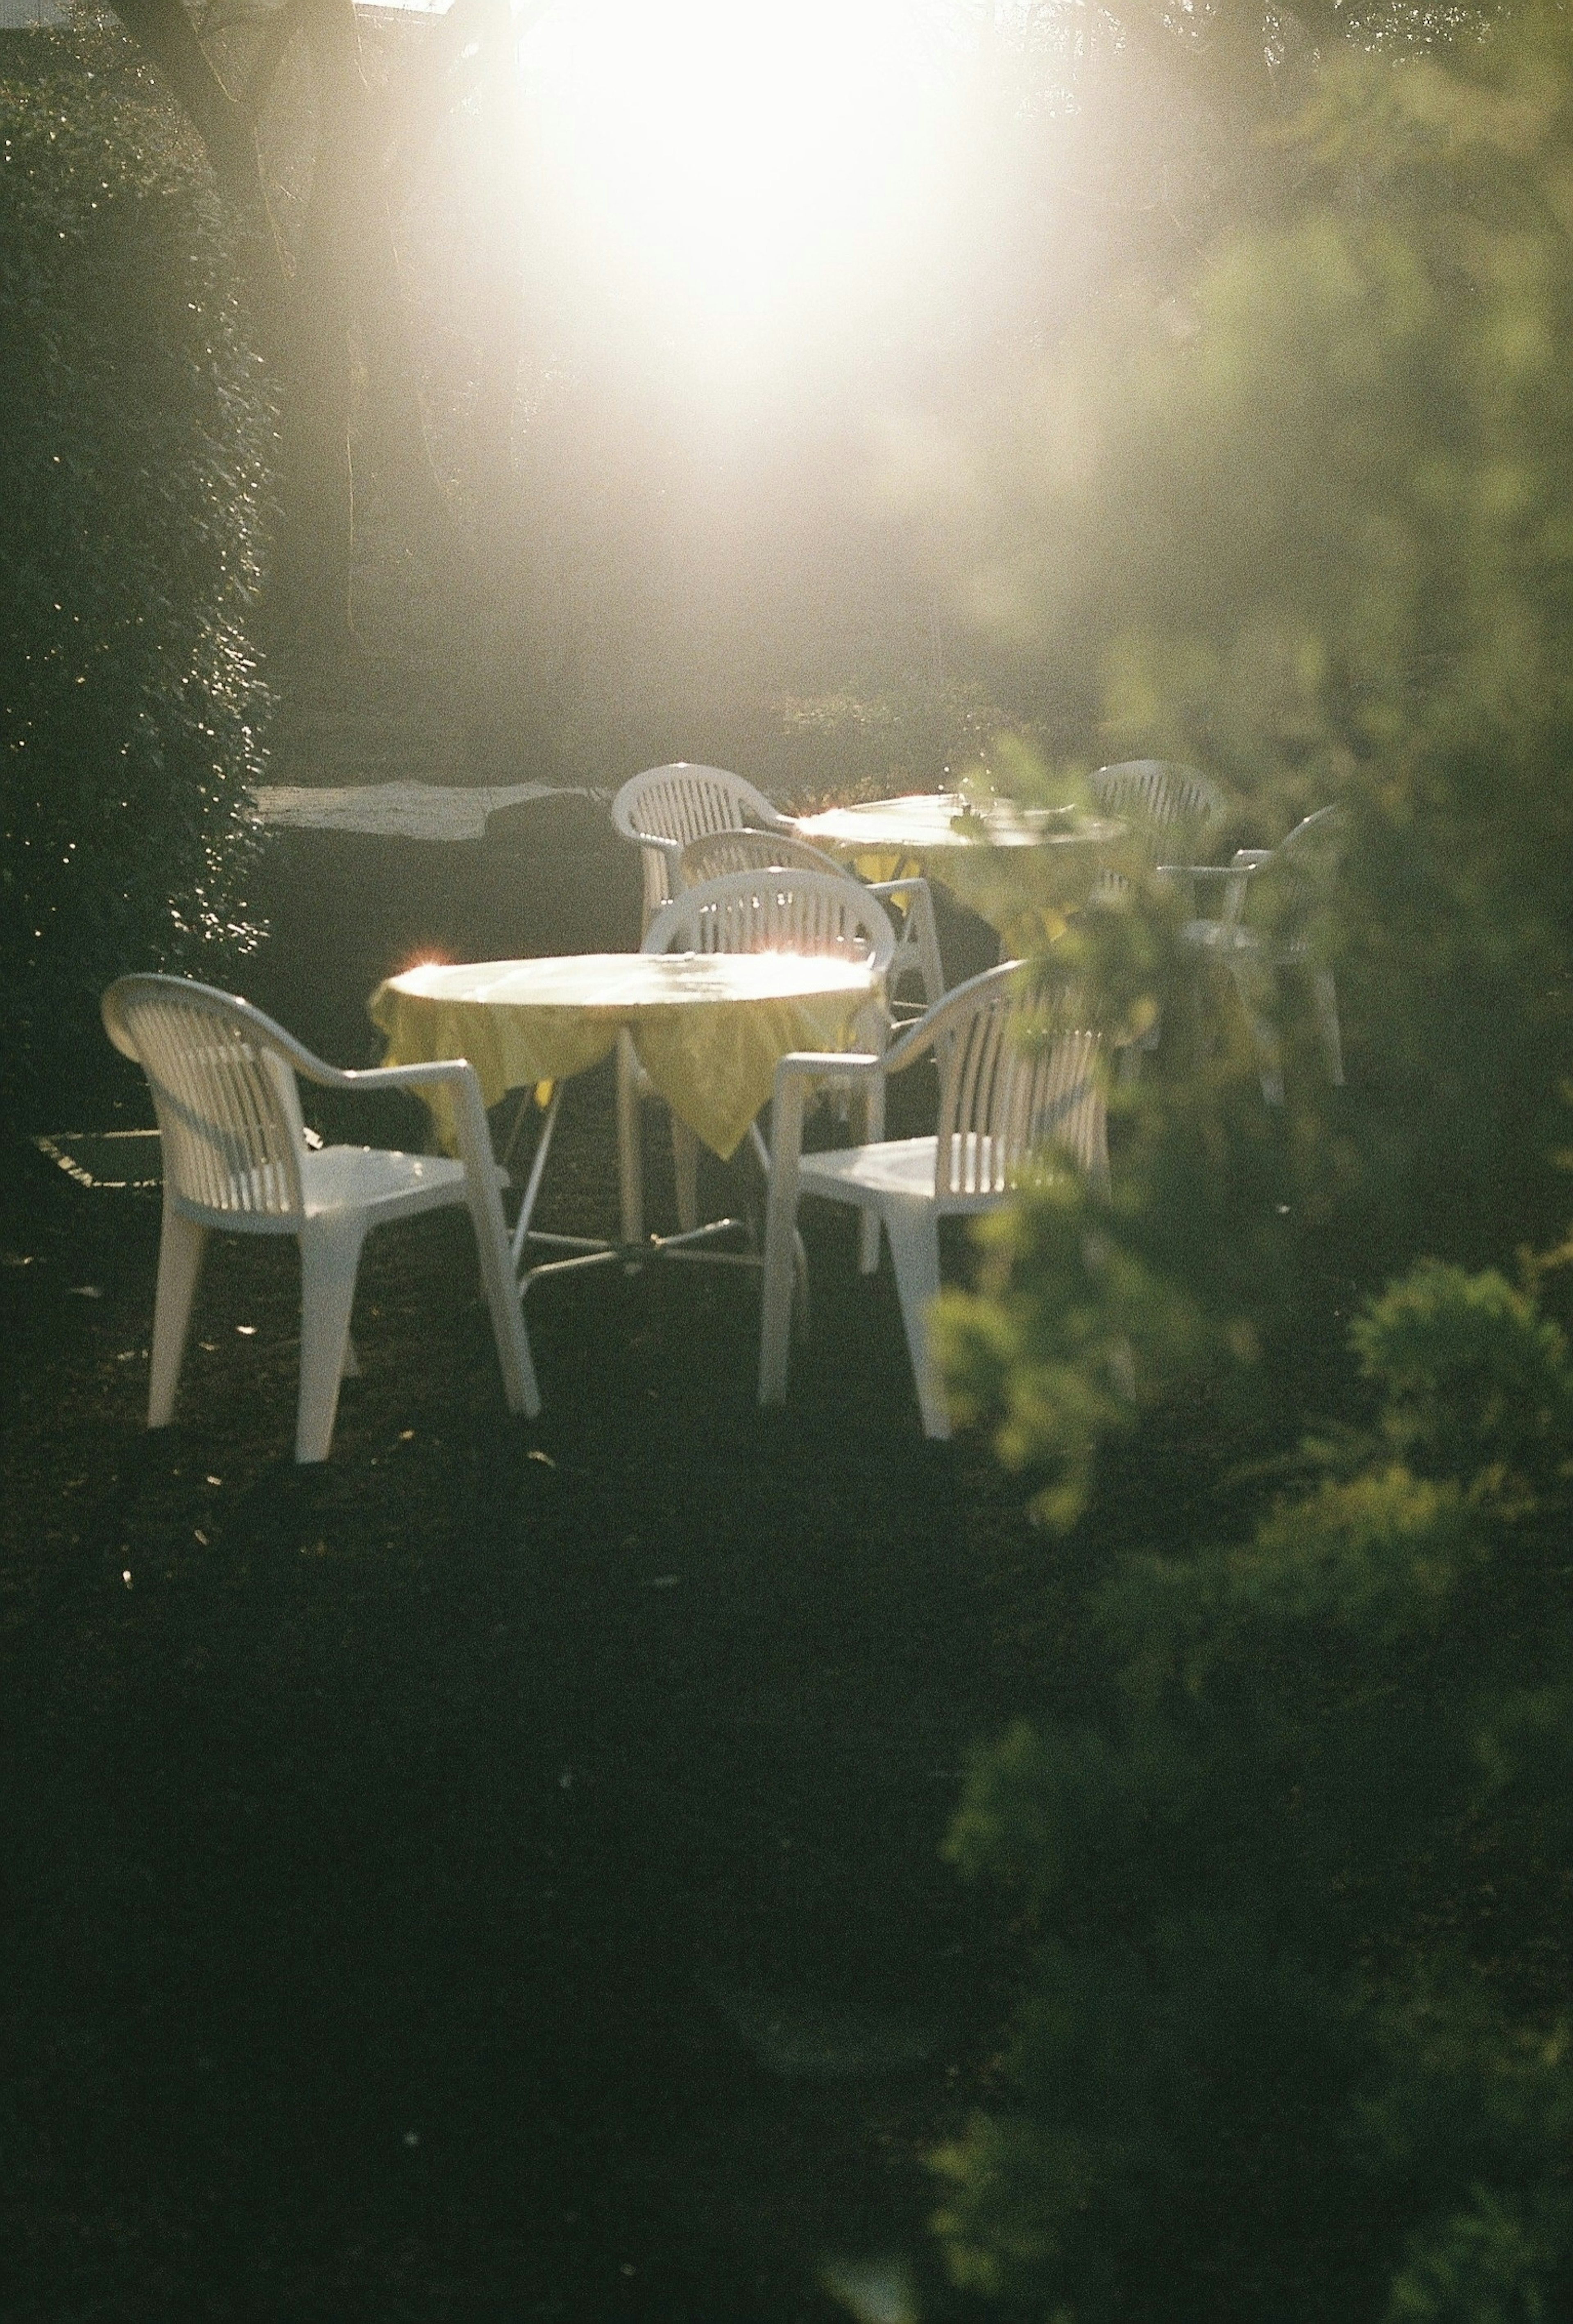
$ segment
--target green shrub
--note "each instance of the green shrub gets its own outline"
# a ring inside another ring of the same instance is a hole
[[[1552,1167],[1573,1079],[1573,972],[1564,889],[1573,825],[1573,595],[1568,586],[1573,491],[1573,259],[1564,195],[1573,145],[1573,34],[1562,12],[1524,10],[1425,60],[1346,56],[1317,75],[1314,101],[1262,161],[1274,198],[1156,278],[1134,263],[1035,364],[1024,361],[974,420],[953,465],[976,481],[959,499],[951,549],[1029,707],[1081,697],[1081,721],[1040,722],[1062,755],[1184,758],[1211,771],[1236,799],[1232,842],[1273,843],[1311,808],[1344,801],[1350,837],[1318,929],[1337,974],[1357,1119],[1339,1151],[1318,1072],[1291,1076],[1290,1103],[1324,1201],[1356,1192],[1365,1212],[1430,1213],[1424,1238],[1388,1245],[1383,1267],[1427,1248],[1478,1268],[1553,1232],[1563,1202]]]
[[[943,2153],[941,2228],[957,2279],[1062,2324],[1548,2319],[1573,2312],[1573,2047],[1566,1914],[1573,1877],[1573,1626],[1566,1561],[1573,1374],[1562,1328],[1495,1268],[1554,1231],[1573,1052],[1567,873],[1572,752],[1573,249],[1568,232],[1573,55],[1566,17],[1549,12],[1402,69],[1366,59],[1324,72],[1275,212],[1206,251],[1169,309],[1134,291],[1087,323],[995,438],[996,558],[988,595],[1048,669],[1075,655],[1101,674],[1103,754],[1183,756],[1222,777],[1237,800],[1235,839],[1274,840],[1309,808],[1342,799],[1351,836],[1317,927],[1338,976],[1351,1086],[1292,1070],[1284,1116],[1262,1106],[1239,1010],[1181,973],[1177,899],[1154,888],[1072,941],[1115,1017],[1161,1001],[1164,1040],[1116,1131],[1113,1204],[1038,1185],[989,1228],[980,1288],[944,1303],[941,1336],[961,1409],[989,1420],[1007,1462],[1044,1472],[1042,1513],[1066,1526],[1089,1500],[1099,1445],[1191,1370],[1298,1351],[1319,1327],[1306,1285],[1403,1271],[1353,1329],[1367,1413],[1304,1448],[1318,1480],[1260,1513],[1234,1545],[1120,1560],[1088,1602],[1102,1703],[1085,1723],[1022,1723],[977,1760],[950,1845],[961,1869],[1003,1882],[1036,1939],[1035,1969],[1007,2053],[1011,2093]]]
[[[1573,1876],[1573,1631],[1565,1571],[1566,1480],[1573,1451],[1573,1374],[1561,1333],[1500,1278],[1422,1265],[1365,1311],[1353,1337],[1382,1409],[1365,1456],[1266,1514],[1246,1545],[1121,1561],[1090,1607],[1109,1676],[1105,1712],[1086,1727],[1021,1725],[976,1760],[949,1849],[964,1871],[1005,1881],[1038,1929],[1038,1969],[1009,2051],[1015,2106],[979,2118],[938,2161],[951,2190],[939,2223],[958,2279],[1078,2322],[1234,2318],[1531,2319],[1565,2314],[1573,2287],[1573,2022],[1566,2009],[1566,1899]]]
[[[7,997],[6,1090],[30,1111],[72,1102],[98,1072],[97,992],[118,972],[172,964],[210,975],[257,937],[244,899],[251,849],[244,790],[259,773],[266,698],[251,636],[270,427],[256,361],[246,350],[230,252],[199,168],[145,75],[117,36],[15,35],[0,46],[0,371],[5,383],[0,466],[7,551],[0,565],[0,767],[4,787],[0,965]]]

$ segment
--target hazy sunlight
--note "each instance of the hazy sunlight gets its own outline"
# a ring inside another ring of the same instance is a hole
[[[799,0],[765,6],[741,0],[583,0],[554,9],[523,47],[535,157],[582,260],[621,295],[660,315],[676,341],[707,362],[754,356],[790,334],[848,314],[920,244],[942,168],[948,91],[933,10],[918,0]]]

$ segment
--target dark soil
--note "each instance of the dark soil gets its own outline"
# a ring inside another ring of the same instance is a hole
[[[465,1219],[441,1215],[372,1240],[354,1325],[365,1374],[345,1384],[332,1459],[316,1470],[291,1463],[298,1297],[293,1247],[229,1240],[212,1250],[174,1427],[143,1428],[159,1208],[150,1196],[86,1191],[27,1152],[8,1169],[1,1276],[14,1390],[0,1598],[8,1666],[1,1783],[8,1950],[0,1992],[7,2319],[662,2319],[662,2324],[805,2324],[842,2314],[821,2282],[834,2263],[904,2259],[929,2318],[964,2316],[929,2246],[927,2153],[989,2089],[1020,1961],[1005,1904],[963,1888],[939,1854],[971,1744],[1085,1686],[1075,1602],[1111,1545],[1188,1537],[1230,1523],[1230,1466],[1292,1435],[1307,1383],[1284,1374],[1254,1444],[1207,1413],[1176,1414],[1109,1469],[1097,1526],[1066,1545],[1038,1530],[980,1443],[931,1446],[920,1436],[888,1273],[861,1283],[843,1220],[806,1221],[817,1308],[784,1416],[754,1407],[758,1284],[743,1271],[673,1268],[540,1286],[528,1313],[547,1408],[535,1425],[506,1415]],[[609,1223],[614,1203],[609,1084],[590,1075],[571,1090],[550,1195],[557,1220]]]

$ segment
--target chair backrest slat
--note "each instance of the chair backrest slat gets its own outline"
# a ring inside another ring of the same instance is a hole
[[[1221,819],[1228,803],[1221,790],[1200,770],[1175,762],[1154,760],[1127,761],[1101,769],[1091,776],[1090,787],[1101,811],[1122,817],[1153,836],[1182,825],[1189,840],[1199,841]]]
[[[733,873],[688,890],[660,910],[647,931],[643,949],[652,952],[687,951],[715,954],[753,951],[781,951],[864,960],[881,972],[888,972],[895,947],[895,931],[881,904],[854,881],[836,872],[765,870]]]
[[[622,785],[611,808],[614,825],[621,835],[636,844],[649,838],[685,845],[715,833],[768,826],[777,819],[777,812],[764,794],[744,779],[726,770],[686,762],[676,762],[644,770]],[[667,859],[659,847],[643,845],[646,925],[671,897]]]
[[[1102,1039],[1097,1015],[1078,989],[1061,979],[1010,964],[951,995],[930,1019],[941,1076],[934,1188],[938,1199],[1003,1193],[1022,1163],[1048,1145],[1066,1150],[1092,1185],[1106,1192],[1108,1176],[1106,1108],[1099,1071]]]
[[[736,873],[776,870],[815,872],[862,885],[854,873],[828,854],[789,834],[747,829],[712,833],[685,845],[679,866],[679,889],[684,890]],[[932,967],[924,956],[922,926],[932,927],[932,913],[923,924],[910,909],[888,913],[896,939],[890,974],[893,987],[909,972],[919,974],[936,998],[941,973],[936,961]]]
[[[257,1014],[227,996],[176,979],[149,976],[124,978],[105,995],[105,1020],[117,1047],[142,1065],[150,1084],[161,1134],[166,1186],[174,1197],[209,1213],[291,1220],[303,1213],[301,1164],[305,1136],[294,1074],[288,1059],[270,1045]]]
[[[685,889],[732,874],[775,869],[819,872],[830,876],[851,877],[831,856],[788,834],[758,831],[751,828],[711,832],[685,844],[680,867],[682,887]]]

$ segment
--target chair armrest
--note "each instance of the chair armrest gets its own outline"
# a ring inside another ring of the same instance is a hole
[[[679,877],[684,843],[637,830],[629,835],[639,848],[658,851],[663,855],[667,868],[668,884],[676,892],[681,884]]]
[[[793,1052],[780,1059],[776,1068],[775,1088],[778,1099],[793,1083],[805,1084],[833,1079],[854,1084],[879,1076],[887,1069],[887,1057],[869,1052]]]
[[[915,954],[923,977],[926,1007],[935,1007],[943,995],[944,982],[932,892],[926,876],[912,875],[882,882],[870,883],[869,892],[881,900],[899,899],[905,908],[905,919],[898,932],[898,948],[905,948],[909,959]]]
[[[1271,856],[1272,851],[1240,851],[1247,860],[1242,862],[1238,857],[1228,865],[1185,865],[1164,864],[1154,867],[1158,876],[1192,881],[1204,880],[1240,880],[1263,868]]]
[[[418,1089],[445,1083],[462,1084],[466,1078],[474,1079],[474,1067],[464,1058],[371,1068],[336,1068],[303,1051],[289,1057],[290,1065],[303,1078],[322,1086],[363,1092],[388,1089]]]
[[[1159,867],[1161,872],[1184,878],[1192,882],[1202,880],[1224,882],[1222,899],[1216,908],[1219,924],[1234,927],[1241,922],[1250,880],[1272,862],[1273,850],[1239,851],[1230,864],[1180,867]],[[1192,887],[1191,903],[1197,899]]]
[[[773,1204],[778,1196],[795,1201],[795,1186],[801,1149],[805,1107],[811,1085],[831,1080],[866,1084],[877,1091],[881,1087],[886,1061],[881,1056],[864,1052],[793,1052],[780,1059],[777,1065],[772,1102],[769,1172]],[[882,1118],[882,1106],[874,1099],[877,1110]]]
[[[296,1071],[317,1084],[360,1093],[382,1090],[423,1092],[446,1086],[455,1093],[451,1113],[452,1141],[467,1169],[493,1185],[509,1183],[507,1172],[495,1167],[479,1079],[474,1065],[465,1059],[424,1062],[400,1066],[338,1070],[308,1056],[303,1062],[292,1061]],[[434,1110],[440,1136],[447,1145],[449,1119],[440,1108]]]

